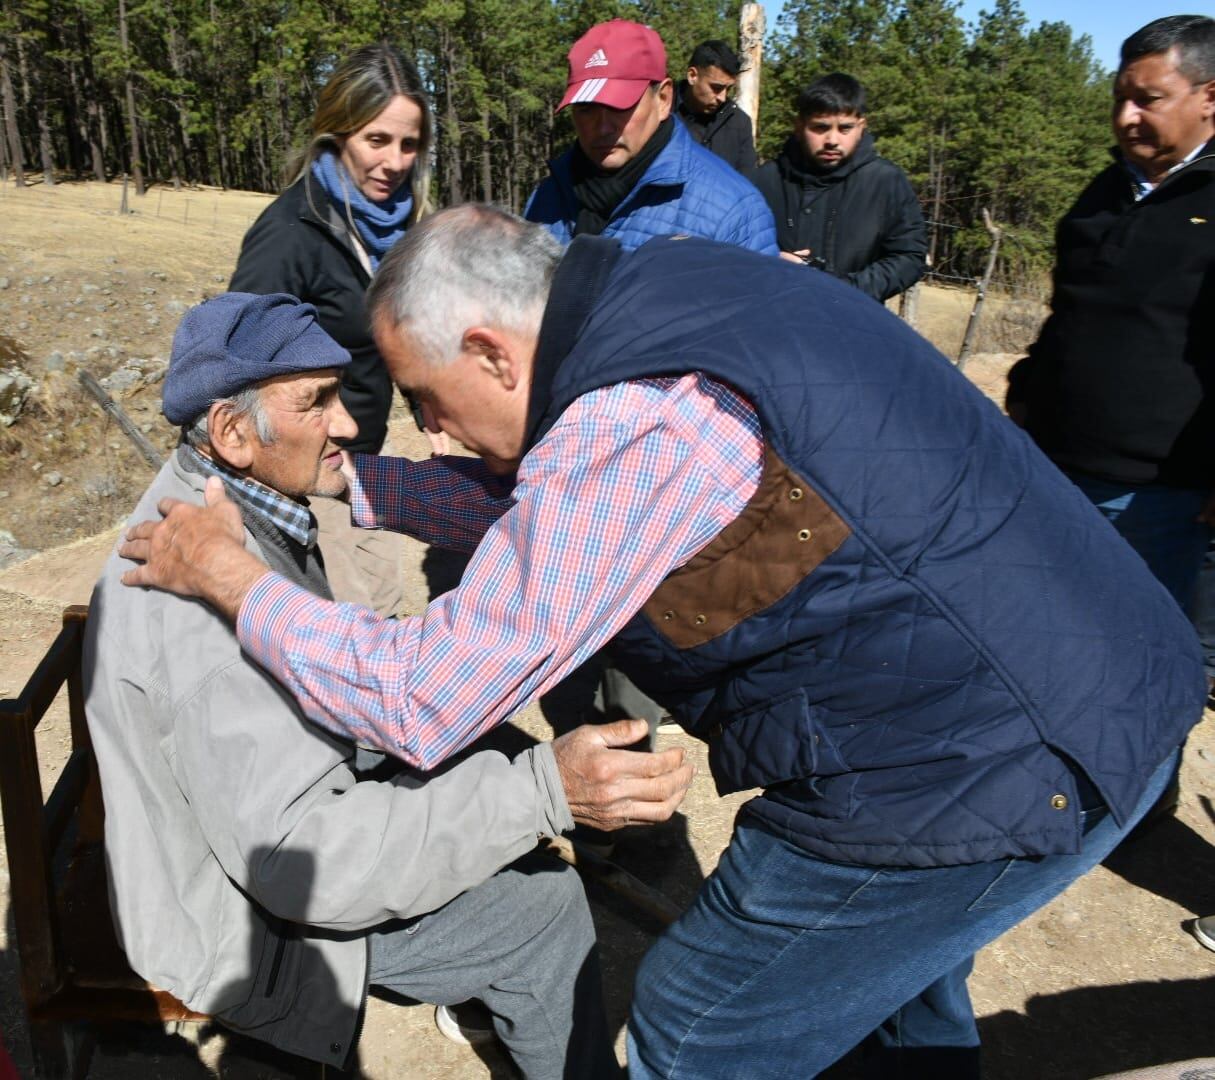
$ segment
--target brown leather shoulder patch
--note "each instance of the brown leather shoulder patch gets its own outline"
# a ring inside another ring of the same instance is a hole
[[[737,518],[688,563],[668,576],[642,608],[657,629],[678,648],[685,649],[704,644],[779,600],[841,546],[852,530],[826,503],[767,446],[758,490]]]

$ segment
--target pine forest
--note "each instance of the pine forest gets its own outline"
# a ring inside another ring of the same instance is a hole
[[[0,169],[20,185],[29,171],[44,181],[129,176],[137,194],[153,183],[276,191],[289,153],[303,141],[319,90],[338,59],[357,45],[384,39],[412,56],[428,88],[437,123],[433,201],[440,206],[476,198],[520,209],[551,158],[573,138],[568,119],[552,112],[564,89],[567,49],[589,25],[616,15],[649,23],[664,37],[672,78],[682,78],[692,46],[711,37],[738,43],[738,4],[709,0],[115,0],[0,0]],[[1050,264],[1053,226],[1084,184],[1108,159],[1110,75],[1095,61],[1089,40],[1060,21],[1031,26],[1016,0],[998,0],[969,25],[948,0],[790,0],[767,28],[758,134],[761,156],[775,155],[787,134],[798,89],[819,74],[845,70],[869,89],[869,123],[881,152],[908,171],[931,225],[932,267],[942,277],[970,278],[980,273],[989,242],[980,217],[984,206],[1005,231],[998,277],[1006,282],[1042,283]]]

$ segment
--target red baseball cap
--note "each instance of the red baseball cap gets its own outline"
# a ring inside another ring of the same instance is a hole
[[[616,19],[594,26],[575,43],[568,54],[569,70],[566,92],[556,111],[575,103],[595,103],[618,109],[626,109],[636,105],[647,87],[667,78],[667,60],[662,40],[654,30],[637,22]]]

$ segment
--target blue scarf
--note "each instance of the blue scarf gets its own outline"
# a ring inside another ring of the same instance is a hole
[[[331,151],[324,151],[315,158],[311,167],[311,176],[325,192],[331,202],[345,218],[348,206],[360,239],[367,251],[373,268],[378,269],[379,261],[404,234],[413,208],[412,193],[408,179],[387,199],[381,202],[372,202],[355,185],[336,154]]]

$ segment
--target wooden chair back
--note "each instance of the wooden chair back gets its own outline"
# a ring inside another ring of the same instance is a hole
[[[111,919],[103,847],[104,810],[95,759],[84,713],[81,661],[87,606],[67,607],[61,631],[18,696],[0,701],[0,786],[20,984],[29,1022],[36,1067],[40,1076],[84,1075],[67,1026],[81,1022],[205,1020],[171,995],[146,983],[131,971],[116,940]],[[66,685],[72,750],[44,803],[35,731]]]

